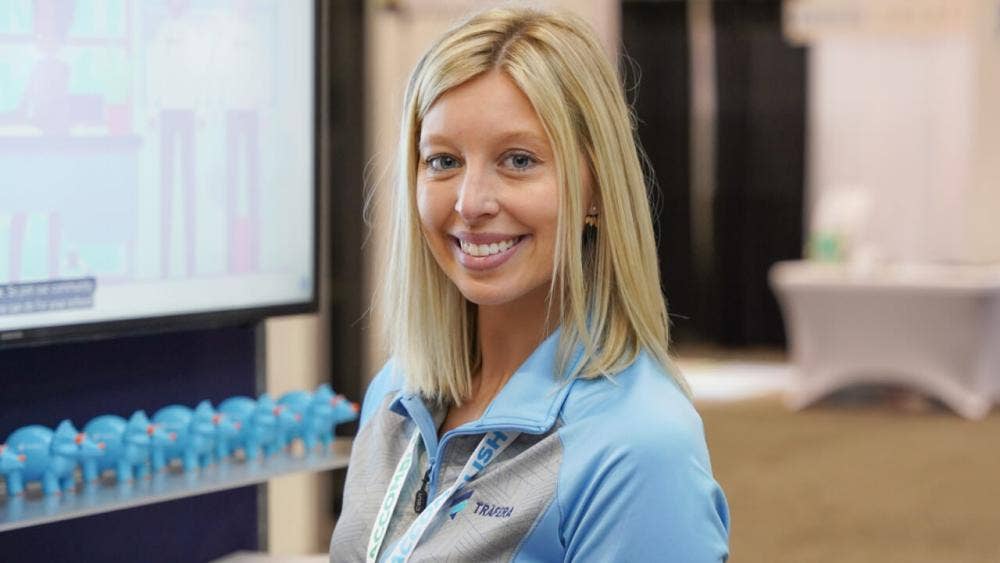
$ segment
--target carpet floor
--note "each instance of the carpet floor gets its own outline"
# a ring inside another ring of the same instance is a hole
[[[981,421],[967,421],[940,408],[913,413],[878,405],[853,406],[827,405],[796,412],[787,410],[776,397],[728,403],[699,403],[716,475],[726,494],[732,514],[731,563],[1000,563],[1000,411]]]

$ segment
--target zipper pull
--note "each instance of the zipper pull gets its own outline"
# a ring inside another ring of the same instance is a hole
[[[429,466],[424,475],[420,489],[416,493],[414,505],[414,510],[418,515],[426,508],[428,492],[427,491],[432,466]]]

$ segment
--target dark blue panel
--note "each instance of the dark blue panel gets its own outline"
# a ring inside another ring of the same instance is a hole
[[[255,395],[255,337],[253,328],[229,328],[5,350],[0,353],[0,441],[21,425],[42,424],[51,427],[67,417],[79,428],[96,415],[109,413],[127,416],[136,409],[145,409],[149,416],[163,406],[176,403],[192,406],[204,398],[217,404],[229,395]],[[246,488],[0,534],[0,561],[203,561],[241,549],[257,549],[257,523],[256,488]]]
[[[0,560],[22,563],[68,561],[91,562],[133,562],[154,563],[203,562],[212,560],[238,550],[256,550],[256,487],[238,489],[29,528],[0,533]]]

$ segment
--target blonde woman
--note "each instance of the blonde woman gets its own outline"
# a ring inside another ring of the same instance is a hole
[[[331,541],[331,561],[721,561],[727,559],[728,508],[711,471],[701,423],[668,354],[668,319],[661,291],[649,205],[628,109],[617,77],[590,28],[573,16],[519,9],[482,12],[448,32],[419,61],[407,89],[399,150],[401,166],[392,201],[392,248],[383,295],[392,358],[368,389],[347,478],[344,509]]]

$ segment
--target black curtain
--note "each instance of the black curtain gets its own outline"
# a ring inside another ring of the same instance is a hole
[[[622,32],[623,55],[621,69],[637,120],[637,132],[651,169],[646,171],[649,177],[663,286],[672,319],[675,339],[696,339],[699,314],[696,306],[700,289],[690,282],[694,279],[691,231],[690,157],[690,124],[689,57],[686,2],[625,1],[623,5]]]
[[[806,50],[789,45],[781,33],[781,1],[723,1],[714,3],[718,94],[717,149],[715,217],[716,260],[719,288],[719,323],[714,333],[717,341],[727,345],[784,343],[784,332],[779,309],[767,282],[767,271],[775,261],[801,258],[803,241],[803,202],[805,171]]]
[[[717,112],[715,132],[715,194],[712,203],[713,248],[709,249],[712,268],[708,278],[700,280],[694,266],[698,258],[692,243],[690,109],[691,76],[687,2],[626,0],[622,4],[622,38],[627,58],[640,68],[641,79],[632,89],[640,139],[652,165],[661,275],[672,316],[675,341],[680,343],[703,342],[733,346],[783,344],[784,334],[780,313],[767,281],[767,270],[777,261],[801,257],[805,142],[806,62],[804,49],[789,45],[782,36],[780,0],[713,2],[713,19]]]
[[[322,146],[320,157],[330,162],[328,175],[320,187],[327,193],[326,205],[329,228],[329,261],[328,291],[329,299],[331,384],[336,391],[359,403],[363,397],[362,375],[364,355],[361,324],[366,302],[362,285],[363,202],[365,137],[364,132],[364,3],[360,0],[321,2],[324,27],[328,32],[321,42],[323,55],[320,59],[325,113],[321,113],[321,131],[325,131],[329,143]],[[334,514],[339,514],[346,469],[333,472]],[[354,435],[357,427],[354,423],[337,427],[337,435]]]

